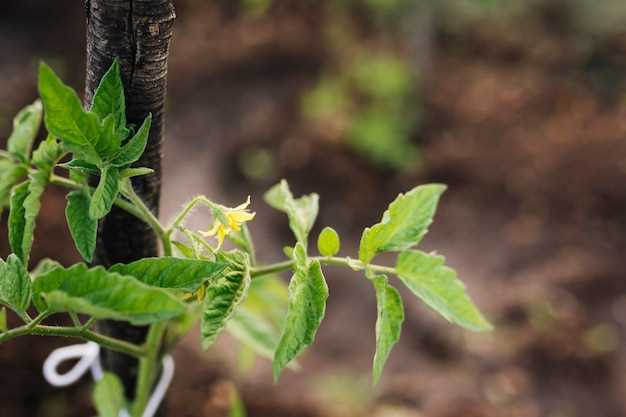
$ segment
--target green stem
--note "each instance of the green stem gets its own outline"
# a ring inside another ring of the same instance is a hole
[[[133,189],[132,184],[129,178],[123,179],[121,190],[122,192],[138,210],[141,214],[142,219],[152,227],[159,237],[163,236],[166,232],[160,222]]]
[[[312,257],[309,259],[317,260],[324,265],[330,265],[346,267],[359,271],[368,269],[374,272],[396,275],[396,269],[380,265],[366,264],[354,259],[337,257]],[[257,277],[289,270],[293,268],[295,262],[293,260],[289,260],[268,265],[251,268],[251,277]]]
[[[172,252],[172,248],[171,239],[169,231],[166,231],[158,219],[146,205],[141,198],[137,195],[132,186],[131,180],[127,178],[122,182],[121,192],[129,199],[132,204],[141,214],[139,217],[149,225],[160,239],[163,247],[164,256],[171,256]]]
[[[251,264],[255,266],[257,261],[256,256],[256,250],[253,239],[251,235],[250,231],[247,225],[243,223],[242,228],[242,235],[248,246],[248,251],[250,255]]]
[[[113,338],[94,332],[83,326],[79,327],[67,327],[40,325],[36,323],[44,319],[44,315],[41,320],[35,319],[27,325],[12,329],[4,333],[0,334],[0,344],[20,336],[31,335],[69,337],[78,338],[87,341],[92,341],[97,343],[102,346],[115,351],[139,358],[143,357],[145,353],[142,347],[125,341]]]
[[[167,229],[167,234],[172,234],[177,228],[185,219],[189,214],[197,205],[201,203],[209,207],[211,206],[211,202],[207,198],[203,196],[196,196],[185,205],[175,218],[171,224]]]
[[[50,183],[59,186],[73,190],[80,190],[85,188],[86,186],[82,184],[78,183],[67,178],[52,174],[50,178]],[[141,211],[132,204],[120,197],[115,200],[114,204],[127,212],[132,215],[142,220],[146,221]]]
[[[78,316],[75,312],[69,312],[68,314],[70,317],[74,326],[78,327],[82,327],[82,325]]]
[[[167,326],[166,322],[152,324],[149,330],[145,344],[146,355],[140,360],[139,367],[139,371],[135,393],[135,402],[133,408],[133,417],[141,417],[149,399],[155,377],[159,368],[159,362],[158,362],[162,339]]]

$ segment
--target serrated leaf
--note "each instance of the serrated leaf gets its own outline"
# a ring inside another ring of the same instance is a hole
[[[42,118],[42,103],[38,100],[21,110],[16,116],[13,121],[13,130],[7,142],[7,150],[18,157],[25,162],[29,160],[31,149],[40,127]]]
[[[201,324],[202,346],[205,350],[210,347],[233,314],[236,308],[246,296],[251,281],[249,267],[249,260],[247,255],[243,256],[243,261],[241,267],[236,267],[228,271],[219,278],[213,281],[208,284],[204,301]]]
[[[120,186],[119,181],[119,171],[117,168],[108,166],[104,168],[101,172],[100,180],[97,187],[92,196],[89,211],[89,216],[93,219],[97,220],[105,216],[109,213],[119,193]]]
[[[130,322],[136,325],[144,325],[170,319],[185,312],[185,305],[172,294],[166,290],[146,285],[132,277],[108,271],[100,266],[90,269],[83,264],[77,264],[69,268],[56,268],[34,279],[33,288],[33,302],[39,311],[60,312],[72,312],[86,314],[99,319],[110,319]]]
[[[27,172],[26,166],[14,164],[12,161],[6,160],[0,160],[0,215],[3,208],[9,206],[11,191],[12,187],[27,176]]]
[[[73,191],[67,195],[67,204],[65,212],[69,229],[77,249],[85,261],[91,262],[96,245],[98,222],[89,216],[90,197],[85,191]]]
[[[224,271],[226,264],[212,261],[183,259],[174,257],[161,257],[157,258],[146,258],[127,264],[117,264],[112,266],[109,270],[124,275],[134,276],[136,279],[149,285],[162,288],[182,290],[188,292],[193,292],[197,290],[206,282],[215,279]]]
[[[25,223],[25,213],[24,202],[27,198],[30,181],[28,180],[14,187],[11,194],[8,227],[9,241],[12,252],[16,254],[19,259],[25,259],[25,255],[23,252],[23,246]]]
[[[113,166],[121,167],[129,165],[138,160],[144,152],[146,147],[151,125],[152,115],[148,114],[141,126],[135,135],[126,143],[119,150],[112,158],[110,162]]]
[[[46,139],[40,143],[37,149],[33,152],[32,161],[33,165],[49,174],[63,154],[63,150],[54,137],[49,135]]]
[[[114,123],[121,137],[126,126],[125,101],[124,90],[121,77],[119,61],[115,59],[101,80],[94,94],[90,110],[97,115],[102,121],[109,115],[113,116]]]
[[[325,227],[321,232],[318,238],[317,244],[320,254],[324,256],[334,256],[339,252],[340,248],[340,241],[339,236],[333,228],[329,227]]]
[[[272,359],[280,336],[278,332],[262,317],[243,307],[241,307],[236,310],[226,326],[228,332],[242,343],[251,348],[257,354],[268,359]]]
[[[31,300],[31,283],[29,275],[26,269],[20,260],[15,254],[10,254],[6,261],[0,260],[0,303],[10,308],[23,317],[30,304]]]
[[[25,265],[28,265],[31,250],[34,239],[34,233],[36,225],[36,220],[39,214],[41,207],[41,197],[48,183],[49,176],[49,172],[43,170],[39,170],[29,175],[28,188],[28,194],[24,200],[23,204],[24,212],[24,224],[22,240],[21,258]]]
[[[12,250],[27,266],[32,246],[37,217],[41,207],[41,197],[48,183],[51,170],[56,160],[61,154],[54,138],[50,138],[42,143],[33,154],[32,161],[39,169],[29,174],[29,179],[15,188],[11,200],[11,212],[9,218],[9,239]]]
[[[433,218],[440,197],[447,187],[439,184],[430,184],[416,187],[407,193],[399,195],[389,206],[382,218],[381,222],[364,231],[360,242],[359,259],[367,265],[379,252],[401,251],[417,245],[428,230]]]
[[[278,210],[285,212],[288,216],[290,228],[296,237],[297,241],[300,242],[306,249],[308,235],[317,217],[319,206],[319,196],[315,193],[294,199],[287,182],[283,179],[280,183],[274,186],[265,194],[264,198],[269,205]]]
[[[89,160],[89,162],[96,163],[99,159],[97,148],[100,132],[100,126],[97,114],[84,111],[80,101],[74,90],[63,83],[46,63],[41,63],[39,71],[39,92],[44,106],[44,121],[48,132],[57,137],[69,145],[72,151],[80,153],[83,159]]]
[[[299,243],[294,250],[296,261],[295,271],[289,285],[289,297],[288,310],[280,340],[275,352],[273,363],[273,371],[275,382],[279,378],[282,370],[312,343],[325,313],[326,301],[328,297],[328,290],[319,261],[308,262],[303,246]]]
[[[95,407],[100,417],[119,417],[120,411],[125,408],[124,388],[118,377],[111,373],[105,372],[100,380],[96,381],[93,393],[93,399]]]
[[[373,383],[378,384],[386,362],[393,347],[400,338],[402,324],[404,320],[404,310],[402,300],[398,291],[389,284],[386,276],[378,276],[373,279],[373,283],[376,291],[377,307],[378,312],[376,326],[376,351],[373,363]]]
[[[445,265],[445,257],[425,253],[420,251],[411,250],[402,252],[398,257],[396,269],[399,277],[410,290],[430,307],[436,311],[449,321],[453,322],[469,330],[476,331],[487,331],[492,329],[491,325],[483,316],[473,303],[467,293],[464,284],[458,279],[455,270]]]

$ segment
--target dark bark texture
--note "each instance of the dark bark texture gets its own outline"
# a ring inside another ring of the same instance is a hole
[[[175,14],[172,0],[87,0],[86,6],[87,20],[87,59],[85,103],[89,105],[100,80],[117,56],[120,61],[126,97],[126,113],[128,122],[139,126],[148,113],[152,113],[152,125],[145,154],[135,165],[154,169],[155,174],[133,178],[134,188],[154,214],[158,216],[161,178],[161,144],[163,136],[168,53]],[[107,266],[119,262],[127,263],[140,258],[158,255],[157,238],[146,224],[118,208],[114,208],[100,224],[96,254],[96,263]],[[127,356],[107,351],[102,356],[103,366],[117,374],[123,381],[128,397],[132,397],[137,373],[137,361]],[[141,344],[145,340],[146,328],[131,326],[120,322],[108,321],[101,324],[101,330],[111,335]]]

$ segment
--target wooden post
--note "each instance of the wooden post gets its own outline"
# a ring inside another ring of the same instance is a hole
[[[126,98],[126,113],[128,122],[139,126],[148,113],[152,113],[152,126],[145,155],[134,165],[155,169],[155,174],[132,179],[135,189],[151,210],[158,216],[161,178],[161,144],[163,136],[168,54],[175,16],[173,0],[86,0],[87,26],[87,58],[85,103],[89,105],[100,80],[115,58],[120,60]],[[119,262],[128,262],[141,258],[158,255],[157,239],[146,224],[115,207],[100,224],[95,262],[107,266]],[[137,373],[137,361],[124,355],[108,351],[103,353],[103,366],[118,375],[124,384],[127,396],[132,399]],[[113,321],[102,322],[102,332],[137,343],[143,343],[147,329]]]

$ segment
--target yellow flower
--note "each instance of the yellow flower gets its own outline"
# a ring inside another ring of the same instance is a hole
[[[202,235],[206,237],[215,236],[218,241],[218,249],[221,247],[226,236],[233,231],[237,232],[241,231],[241,225],[251,220],[255,217],[255,213],[251,213],[247,208],[250,203],[250,198],[249,196],[246,202],[234,208],[230,208],[221,206],[216,206],[214,209],[214,213],[215,219],[212,228],[206,232],[201,232]]]

